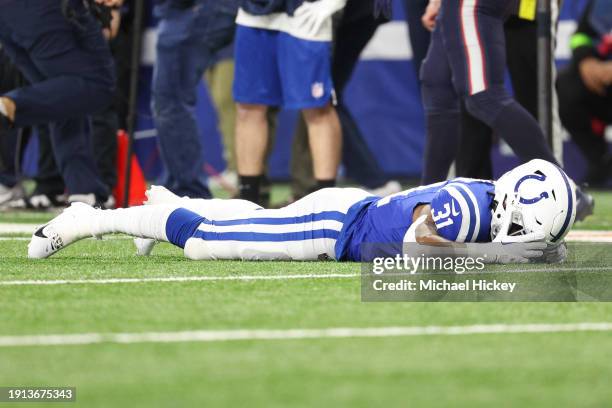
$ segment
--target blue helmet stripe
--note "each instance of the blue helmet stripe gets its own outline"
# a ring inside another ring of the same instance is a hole
[[[568,208],[565,220],[562,227],[557,235],[553,237],[552,242],[558,241],[565,233],[569,225],[573,211],[574,202],[573,201],[572,189],[569,181],[563,170],[556,166],[555,166],[560,173],[565,183],[567,191],[568,197]]]

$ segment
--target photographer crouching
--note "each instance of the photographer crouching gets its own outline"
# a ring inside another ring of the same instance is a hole
[[[122,0],[0,0],[0,40],[6,52],[18,68],[27,78],[32,85],[13,90],[0,96],[0,126],[19,127],[50,123],[53,152],[58,166],[66,185],[69,201],[83,201],[91,204],[104,202],[110,193],[97,171],[91,145],[90,115],[108,106],[114,96],[115,78],[113,59],[101,29],[110,22],[110,8],[121,5]]]

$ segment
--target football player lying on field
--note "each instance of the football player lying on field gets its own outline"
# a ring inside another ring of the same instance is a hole
[[[412,189],[383,198],[377,197],[356,188],[332,188],[320,190],[284,208],[268,210],[245,200],[197,199],[180,198],[162,187],[153,187],[147,192],[148,200],[146,205],[124,209],[103,210],[76,203],[34,233],[28,248],[29,258],[46,258],[80,239],[114,233],[122,233],[140,238],[135,240],[139,254],[149,255],[156,241],[169,242],[184,249],[185,257],[196,260],[231,259],[256,260],[313,260],[330,258],[340,261],[363,261],[379,256],[394,256],[386,248],[384,253],[371,252],[362,256],[362,244],[401,244],[393,246],[400,254],[409,242],[424,244],[418,247],[449,245],[457,256],[486,256],[487,262],[503,263],[536,261],[545,262],[560,262],[565,259],[566,249],[563,239],[574,223],[576,211],[575,185],[559,167],[542,160],[533,160],[506,173],[496,182],[461,178]]]

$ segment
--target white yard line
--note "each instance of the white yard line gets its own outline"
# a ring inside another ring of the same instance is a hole
[[[279,330],[256,329],[252,330],[206,330],[163,332],[121,333],[98,333],[4,336],[0,336],[0,347],[41,346],[76,345],[84,345],[106,343],[126,344],[137,343],[171,343],[194,342],[218,342],[243,340],[282,340],[305,339],[346,338],[407,337],[418,336],[447,336],[485,334],[565,333],[570,332],[607,332],[612,331],[612,323],[607,322],[597,323],[586,323],[552,324],[502,324],[459,326],[435,326],[360,328],[291,329]]]
[[[15,234],[19,233],[32,234],[35,230],[39,224],[9,223],[0,223],[0,234]]]
[[[83,284],[121,284],[166,282],[191,282],[214,281],[259,281],[292,280],[315,279],[327,279],[352,278],[360,276],[360,273],[331,273],[329,274],[305,274],[283,275],[243,275],[221,276],[187,276],[165,277],[127,278],[94,279],[52,280],[26,280],[0,281],[0,286],[14,286],[31,285],[35,286],[52,285]]]
[[[95,284],[100,285],[115,284],[158,283],[189,282],[230,281],[267,281],[290,280],[321,279],[343,279],[360,277],[361,273],[322,273],[318,274],[300,274],[258,275],[203,276],[182,276],[160,277],[126,278],[86,279],[35,280],[12,280],[0,281],[0,286],[44,286],[82,284]],[[607,271],[612,270],[612,266],[599,267],[557,268],[553,270],[549,268],[542,268],[503,270],[489,272],[491,273],[498,272],[500,273],[553,272]]]

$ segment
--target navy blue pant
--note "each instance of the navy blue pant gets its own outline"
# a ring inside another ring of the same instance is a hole
[[[102,35],[99,24],[81,8],[77,10],[80,28],[66,20],[60,9],[60,2],[56,0],[2,0],[0,4],[0,39],[6,52],[32,85],[5,93],[16,105],[15,126],[20,127],[38,124],[51,123],[51,137],[55,157],[69,194],[80,194],[95,193],[99,199],[105,199],[109,193],[108,189],[100,179],[93,159],[88,115],[107,106],[112,99],[114,84],[113,64],[108,46]]]
[[[430,42],[431,36],[430,32],[422,25],[421,18],[425,11],[428,4],[429,0],[404,0],[404,9],[408,26],[410,40],[410,44],[412,48],[413,54],[412,62],[418,76],[423,61],[426,57]]]
[[[540,127],[533,117],[513,99],[505,87],[506,56],[504,30],[504,22],[516,5],[516,1],[500,0],[443,0],[428,53],[421,70],[423,101],[427,118],[427,138],[424,157],[423,185],[445,179],[449,168],[456,154],[461,128],[460,110],[462,101],[470,114],[486,124],[502,137],[523,161],[539,158],[556,163]]]
[[[167,8],[163,10],[158,30],[157,58],[153,82],[153,110],[161,156],[167,171],[166,187],[178,195],[199,198],[210,198],[204,166],[201,143],[195,113],[197,87],[206,68],[212,63],[216,53],[233,41],[235,26],[234,22],[237,6],[234,1],[199,0],[195,6],[187,9]]]
[[[381,18],[374,18],[372,11],[374,6],[371,1],[353,0],[348,2],[336,33],[335,43],[332,61],[332,76],[339,103],[336,107],[341,126],[343,138],[342,160],[348,177],[361,185],[371,189],[381,187],[389,180],[369,147],[361,130],[344,102],[343,93],[351,77],[358,62],[361,53],[380,25],[387,21]]]

